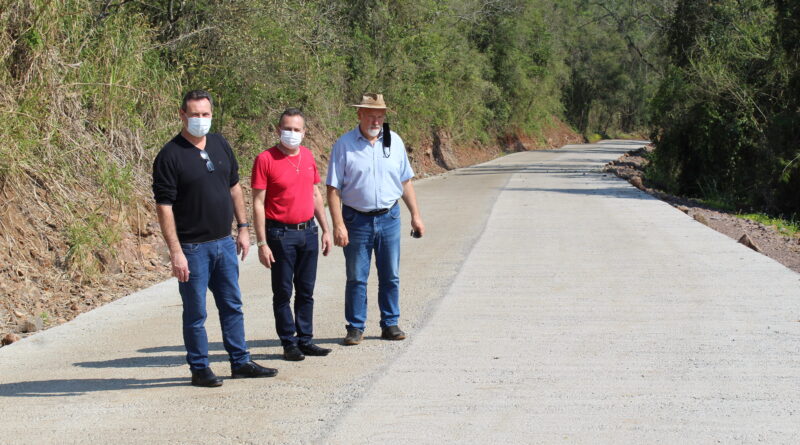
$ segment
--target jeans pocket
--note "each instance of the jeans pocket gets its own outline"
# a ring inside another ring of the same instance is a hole
[[[197,252],[199,248],[199,243],[181,243],[180,245],[184,255],[187,255],[192,254]]]
[[[267,233],[267,239],[270,240],[281,240],[284,238],[285,234],[285,229],[283,228],[268,228]]]
[[[350,224],[354,222],[358,215],[357,211],[348,207],[343,207],[342,209],[342,213],[343,219],[346,224]]]
[[[398,219],[401,217],[400,206],[396,204],[395,204],[388,212],[391,218],[394,219]]]

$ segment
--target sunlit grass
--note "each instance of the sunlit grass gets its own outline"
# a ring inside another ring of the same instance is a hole
[[[748,214],[737,214],[736,216],[743,219],[747,219],[755,221],[765,225],[766,226],[774,226],[779,233],[790,236],[800,236],[800,221],[794,220],[790,220],[774,217],[761,213],[750,213]]]

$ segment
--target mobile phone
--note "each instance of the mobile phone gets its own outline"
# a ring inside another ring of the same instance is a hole
[[[421,233],[413,229],[412,228],[410,235],[415,238],[421,238]]]

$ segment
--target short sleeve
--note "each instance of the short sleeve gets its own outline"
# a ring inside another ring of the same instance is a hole
[[[308,152],[310,156],[312,167],[314,171],[314,179],[313,184],[318,184],[322,181],[321,180],[317,166],[316,160],[313,154],[309,149]]]
[[[251,173],[251,188],[256,189],[265,190],[267,187],[267,181],[269,165],[267,155],[266,157],[266,151],[255,158]]]
[[[344,183],[345,159],[345,148],[346,143],[343,140],[345,136],[343,136],[335,143],[331,151],[330,161],[329,161],[326,184],[335,188],[342,190]]]
[[[238,173],[239,167],[238,162],[235,156],[231,147],[226,139],[222,135],[218,134],[214,136],[219,138],[229,158],[230,163],[231,167],[230,170],[229,183],[229,187],[232,187],[239,183],[240,178]]]
[[[157,204],[172,205],[177,197],[177,192],[178,174],[175,159],[168,155],[167,149],[162,149],[156,157],[153,164],[153,180],[152,187],[155,201]]]
[[[402,183],[403,182],[407,181],[414,177],[414,173],[410,163],[408,157],[406,149],[402,140],[396,133],[392,133],[392,138],[398,142],[403,156],[401,163],[400,179]]]

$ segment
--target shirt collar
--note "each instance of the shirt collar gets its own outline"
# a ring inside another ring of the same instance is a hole
[[[369,140],[365,137],[363,135],[361,131],[360,130],[360,126],[357,125],[354,130],[356,134],[357,140],[361,139],[369,143]],[[377,138],[376,142],[378,141],[382,142],[383,129],[382,128]]]

